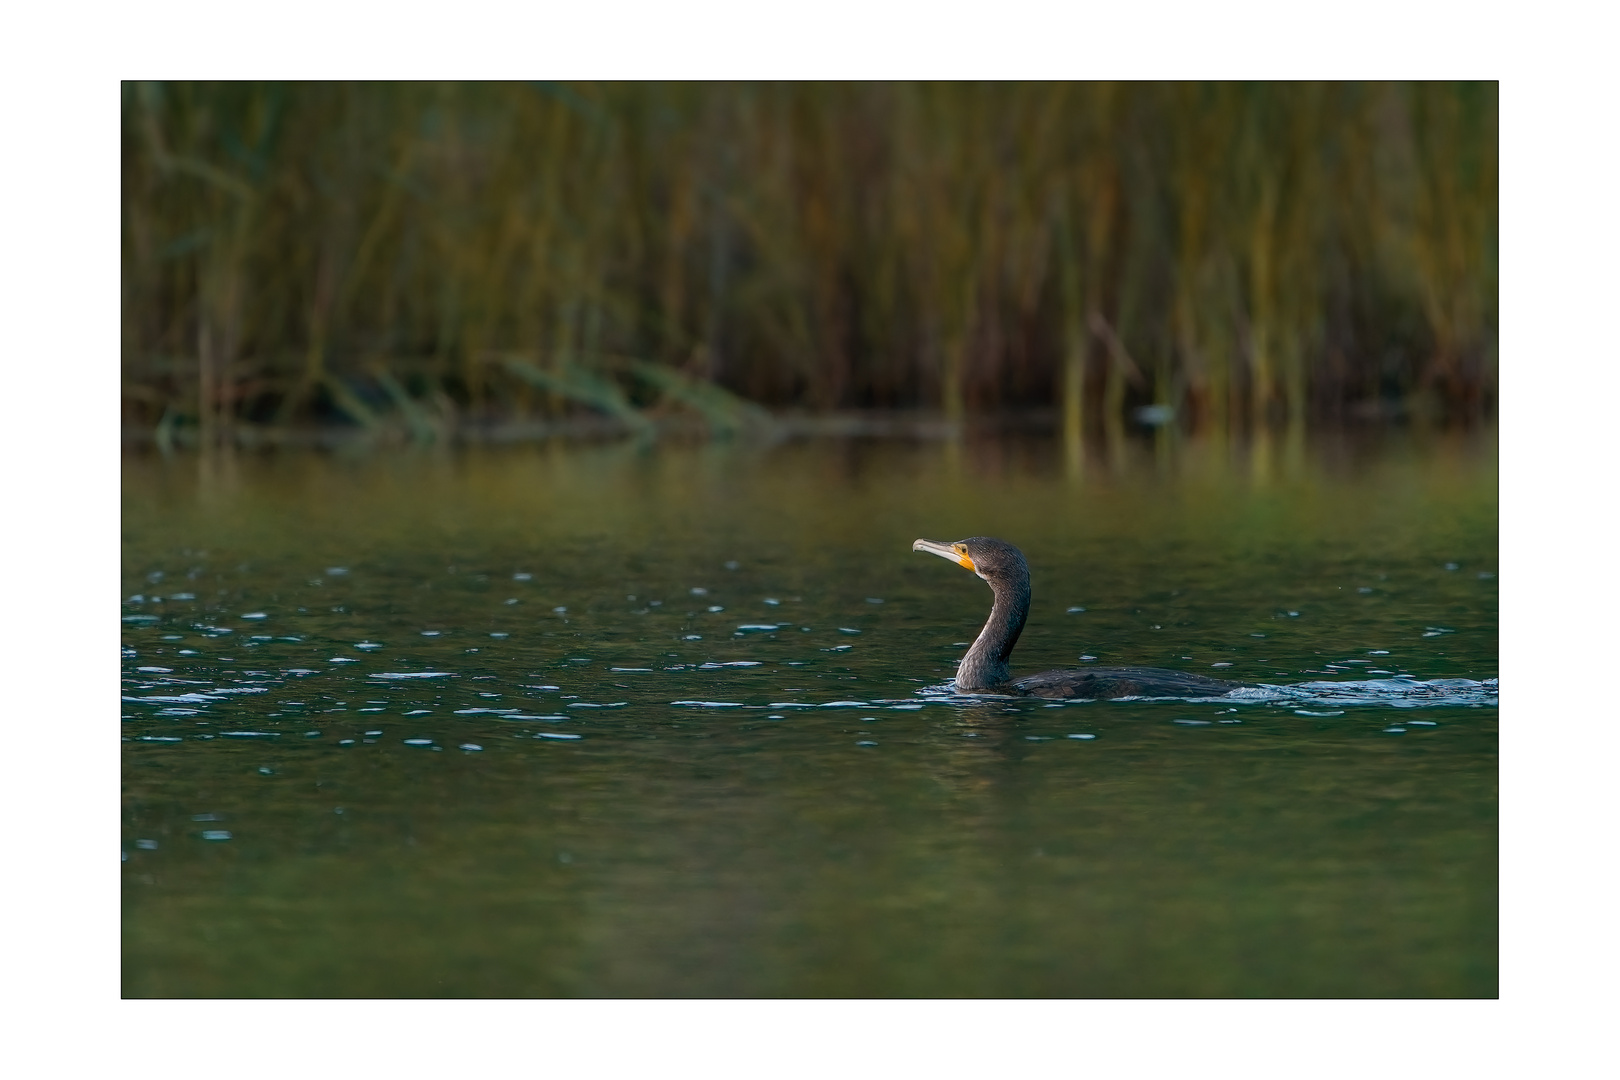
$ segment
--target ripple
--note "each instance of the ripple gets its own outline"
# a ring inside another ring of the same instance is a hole
[[[411,672],[407,673],[395,672],[373,673],[367,677],[374,679],[389,680],[422,679],[433,678],[454,677],[452,672]]]
[[[244,731],[227,731],[218,733],[221,737],[236,738],[279,738],[280,732]]]
[[[690,700],[680,700],[669,703],[674,706],[710,708],[732,708],[747,707],[744,703],[736,702]],[[769,707],[787,707],[784,705],[773,705]]]
[[[201,838],[208,841],[226,841],[231,840],[233,836],[232,832],[225,830],[205,830],[201,832]]]
[[[1257,703],[1291,703],[1331,707],[1346,706],[1382,706],[1405,709],[1445,706],[1498,706],[1499,681],[1494,678],[1477,681],[1464,679],[1415,680],[1410,677],[1332,682],[1321,681],[1290,685],[1263,685],[1237,689],[1226,695],[1226,699]]]
[[[583,738],[581,734],[569,733],[540,732],[534,734],[534,738],[541,739],[564,740],[578,740]]]

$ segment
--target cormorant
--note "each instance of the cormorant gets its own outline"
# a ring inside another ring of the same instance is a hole
[[[976,573],[989,584],[995,597],[987,623],[958,666],[954,685],[961,692],[988,692],[1058,699],[1096,699],[1130,697],[1217,697],[1245,685],[1166,669],[1130,667],[1051,670],[1013,680],[1007,660],[1024,626],[1031,598],[1029,570],[1021,550],[1006,541],[988,537],[972,537],[952,543],[919,539],[913,542],[913,551],[925,551],[950,560]]]

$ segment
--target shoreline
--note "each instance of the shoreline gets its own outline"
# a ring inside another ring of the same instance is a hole
[[[871,410],[824,413],[782,412],[732,431],[717,431],[698,417],[681,415],[660,417],[639,428],[613,416],[583,415],[543,420],[441,421],[413,426],[401,420],[382,422],[370,427],[352,424],[310,425],[281,427],[244,423],[231,424],[218,441],[246,450],[286,448],[325,449],[354,446],[453,445],[504,445],[557,440],[597,441],[630,438],[644,441],[714,439],[771,444],[790,440],[824,438],[873,438],[933,442],[1010,435],[1063,436],[1062,416],[1057,409],[1047,408],[977,414],[954,420],[938,412]],[[1347,410],[1343,415],[1302,425],[1307,436],[1331,432],[1417,428],[1462,429],[1493,426],[1499,421],[1494,410],[1474,418],[1445,419],[1417,414],[1398,403],[1368,402]],[[1163,432],[1197,440],[1214,434],[1209,428],[1188,430],[1173,417],[1165,421],[1151,414],[1107,423],[1088,423],[1083,434],[1087,441],[1100,437],[1152,437]],[[198,428],[125,424],[120,431],[123,448],[195,449],[204,441]],[[1253,428],[1227,428],[1226,438],[1241,440],[1257,433]],[[1257,429],[1277,436],[1289,431],[1285,424]]]

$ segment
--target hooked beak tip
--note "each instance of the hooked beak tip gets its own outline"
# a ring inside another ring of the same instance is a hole
[[[952,561],[965,568],[977,571],[970,557],[956,549],[955,545],[923,539],[916,539],[913,544],[912,551],[924,551]]]

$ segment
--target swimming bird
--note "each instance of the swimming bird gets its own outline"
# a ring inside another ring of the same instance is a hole
[[[1013,679],[1007,662],[1024,626],[1031,598],[1028,564],[1019,548],[1003,540],[989,537],[972,537],[954,542],[915,539],[912,550],[932,553],[970,570],[989,584],[995,599],[987,622],[958,666],[954,685],[959,692],[986,692],[1058,699],[1096,699],[1130,697],[1217,697],[1245,685],[1167,669],[1136,667],[1116,667],[1052,670]]]

